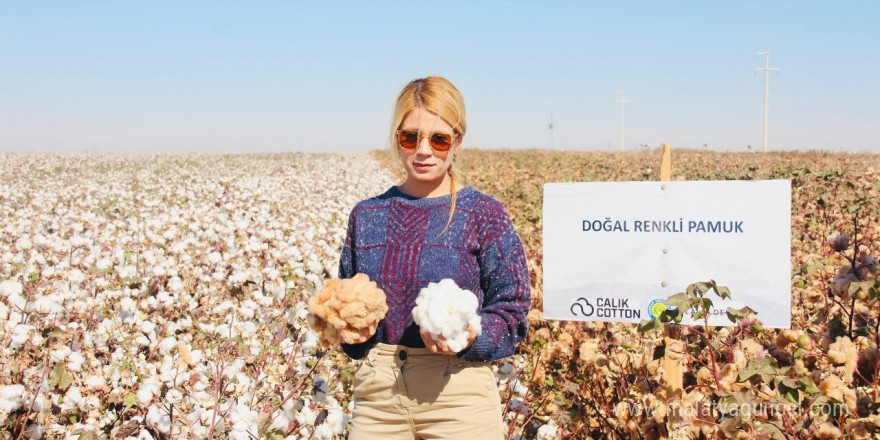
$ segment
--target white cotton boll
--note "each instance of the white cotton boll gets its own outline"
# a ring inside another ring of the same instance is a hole
[[[450,349],[456,352],[461,351],[468,343],[468,324],[472,325],[478,336],[481,331],[481,320],[477,312],[477,301],[475,296],[472,292],[459,288],[453,280],[445,279],[437,283],[430,283],[421,290],[416,300],[416,305],[413,311],[414,320],[421,330],[430,333],[434,341],[438,340],[440,335],[445,336]]]
[[[105,257],[100,259],[95,263],[96,268],[101,271],[105,271],[106,270],[112,266],[112,262],[109,257]]]
[[[148,410],[146,418],[147,422],[154,427],[160,432],[165,434],[169,434],[171,430],[171,423],[170,416],[166,410],[151,406]]]
[[[0,295],[7,297],[14,295],[21,295],[23,292],[23,287],[22,283],[16,281],[8,280],[0,282]]]
[[[34,312],[46,315],[57,314],[64,311],[63,307],[49,296],[42,296],[42,295],[35,298],[32,302],[27,305],[26,312]]]
[[[95,375],[91,375],[86,378],[84,382],[87,388],[98,388],[103,387],[106,383],[105,379],[101,376]]]
[[[297,413],[296,418],[297,422],[302,426],[312,426],[314,423],[317,415],[310,407],[304,407]]]
[[[33,247],[33,243],[31,241],[28,237],[21,237],[16,243],[16,248],[19,250],[25,251],[29,250]]]
[[[65,400],[73,403],[77,406],[81,406],[85,401],[78,386],[72,386],[68,388],[68,389],[65,395]]]
[[[160,384],[151,379],[146,379],[141,385],[136,394],[138,401],[141,405],[147,405],[152,401],[154,397],[158,395],[160,391]]]
[[[75,270],[70,271],[67,278],[68,280],[69,281],[77,284],[82,282],[85,281],[86,277],[84,273],[78,269],[73,269]]]
[[[134,278],[137,274],[137,269],[135,266],[131,265],[127,265],[122,268],[119,272],[120,277],[127,279]]]
[[[68,357],[67,369],[71,371],[78,372],[82,371],[82,366],[85,361],[83,355],[78,352],[72,352]]]
[[[317,440],[333,440],[335,436],[334,432],[330,426],[326,424],[323,424],[315,428],[313,438]]]
[[[55,362],[62,362],[68,358],[72,351],[67,345],[63,345],[58,348],[49,352],[51,359]]]
[[[173,349],[177,347],[177,342],[176,338],[170,336],[163,339],[159,344],[158,348],[159,352],[163,355],[169,355]]]
[[[524,398],[528,392],[528,387],[524,385],[521,381],[515,379],[510,382],[508,386],[512,392],[522,398]]]
[[[558,434],[556,425],[551,424],[545,424],[540,427],[537,432],[537,440],[554,440],[558,439]]]
[[[150,434],[148,430],[145,429],[141,429],[141,430],[136,438],[136,440],[154,440],[154,437]]]
[[[310,351],[314,350],[317,346],[319,342],[318,335],[313,330],[308,330],[303,337],[301,344],[302,348],[306,351]]]
[[[28,304],[26,299],[20,295],[15,293],[11,293],[7,298],[7,301],[9,305],[11,310],[25,311],[27,304]]]
[[[185,287],[183,282],[181,278],[177,276],[173,276],[168,282],[168,288],[171,293],[182,293]]]
[[[328,410],[328,414],[325,420],[325,424],[330,427],[335,434],[339,435],[343,435],[348,418],[343,411],[339,408],[332,408]]]
[[[238,439],[245,440],[257,435],[258,431],[257,421],[258,417],[258,412],[250,409],[249,407],[243,404],[238,404],[230,410],[229,419],[233,426],[229,434],[229,439]]]
[[[291,422],[295,420],[295,416],[293,414],[289,414],[285,411],[278,409],[273,413],[269,430],[276,430],[286,432]]]
[[[6,386],[0,386],[0,414],[8,414],[20,408],[22,398],[24,391],[24,386],[17,384]]]
[[[203,351],[201,350],[192,350],[190,353],[190,360],[189,365],[191,366],[199,364],[203,359]]]
[[[24,345],[30,337],[31,333],[34,329],[34,327],[29,325],[16,325],[13,329],[12,339],[10,344],[10,348],[17,349]]]

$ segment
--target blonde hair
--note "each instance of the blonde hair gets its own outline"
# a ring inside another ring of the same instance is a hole
[[[406,85],[398,96],[391,124],[391,152],[397,163],[402,166],[402,159],[400,155],[396,133],[408,112],[418,108],[422,109],[437,115],[445,122],[452,127],[456,138],[454,145],[450,150],[450,154],[454,154],[455,146],[459,145],[466,132],[467,127],[463,97],[457,88],[447,79],[439,76],[431,76],[423,78],[415,79]],[[451,201],[448,220],[441,234],[447,230],[453,218],[456,201],[455,180],[464,181],[463,176],[453,162],[449,167]]]

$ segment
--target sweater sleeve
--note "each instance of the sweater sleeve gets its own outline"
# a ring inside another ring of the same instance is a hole
[[[341,280],[351,278],[356,274],[356,234],[356,209],[350,213],[346,234],[346,236],[339,263],[338,276]],[[366,341],[358,344],[349,344],[341,343],[341,348],[347,355],[353,359],[362,359],[377,341],[377,334],[375,334]]]
[[[463,359],[487,362],[511,356],[514,352],[517,344],[526,336],[528,329],[527,315],[531,302],[530,280],[526,260],[522,243],[514,228],[506,211],[499,206],[500,214],[491,229],[499,232],[490,234],[478,258],[480,269],[480,281],[484,294],[481,311],[482,331],[471,347],[457,354]]]

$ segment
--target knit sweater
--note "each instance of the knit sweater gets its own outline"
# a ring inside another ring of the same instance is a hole
[[[352,358],[360,359],[378,342],[414,347],[424,347],[418,327],[414,322],[412,312],[418,292],[429,283],[451,278],[460,287],[474,293],[478,299],[478,312],[482,321],[482,331],[472,346],[458,353],[459,358],[478,361],[491,361],[512,355],[518,342],[525,338],[528,328],[527,314],[530,306],[530,280],[522,244],[503,205],[497,200],[469,185],[457,191],[454,216],[447,230],[441,234],[448,221],[451,195],[431,198],[420,198],[407,195],[394,186],[379,196],[360,201],[350,213],[345,242],[339,263],[339,278],[351,278],[357,273],[365,273],[385,292],[388,311],[374,335],[366,342],[359,344],[342,344],[342,350]]]

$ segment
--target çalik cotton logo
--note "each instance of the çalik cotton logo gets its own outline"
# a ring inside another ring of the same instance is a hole
[[[594,307],[585,297],[580,297],[571,305],[570,310],[573,316],[579,316],[575,309],[579,309],[582,316],[591,316],[594,312]]]
[[[597,297],[595,306],[587,299],[583,297],[579,297],[570,307],[570,311],[573,316],[581,316],[588,317],[593,316],[605,318],[624,318],[628,319],[641,318],[641,310],[630,308],[628,303],[629,299]]]

